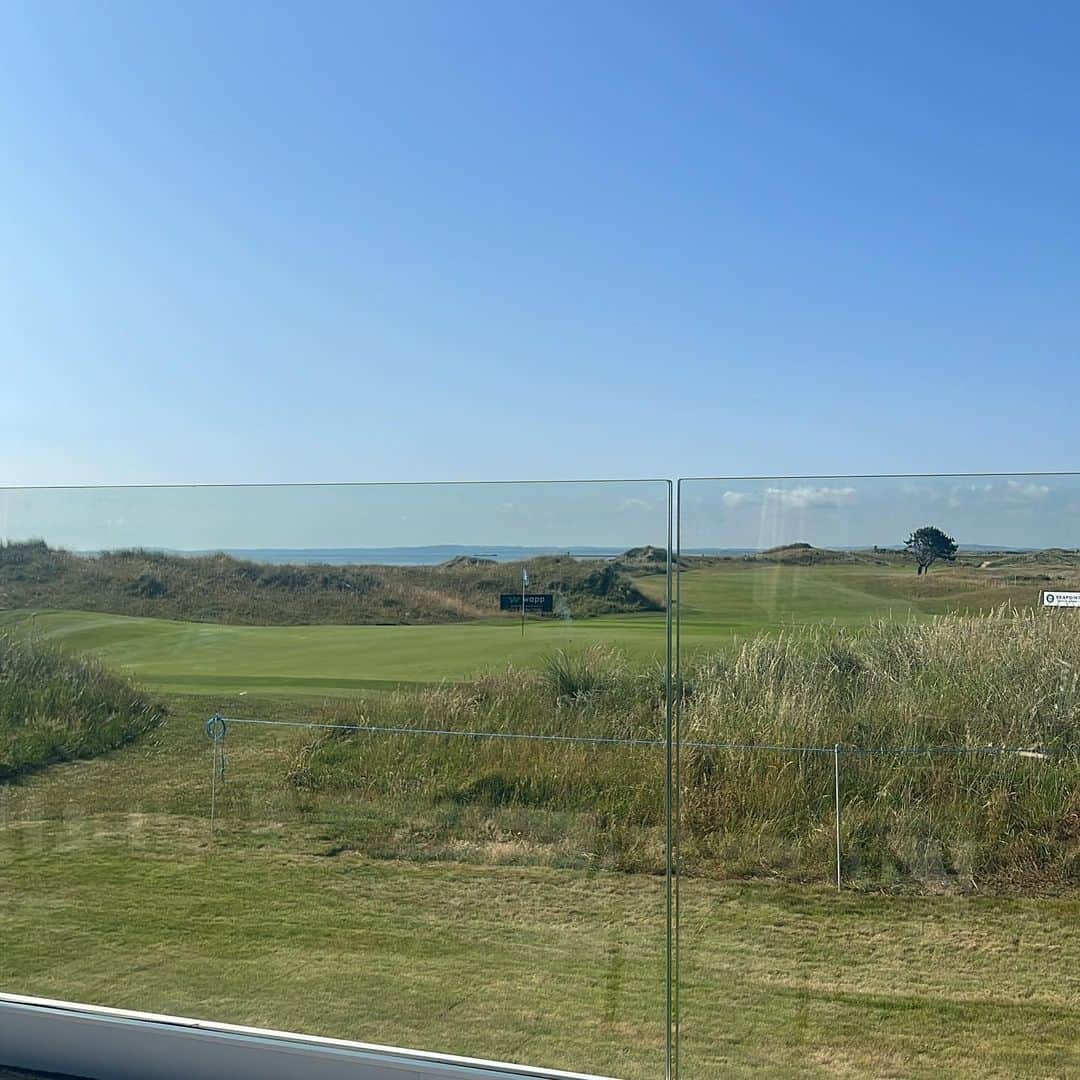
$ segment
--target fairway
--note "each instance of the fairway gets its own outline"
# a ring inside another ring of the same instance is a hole
[[[1021,607],[1039,603],[1039,584],[1020,581],[1013,577],[957,566],[920,579],[908,565],[763,565],[731,560],[683,571],[677,581],[683,631],[694,644],[713,635],[745,635],[763,630],[835,623],[840,626],[855,626],[874,619],[899,619],[985,610],[1010,601]],[[660,584],[654,577],[642,584],[646,591],[656,590]]]

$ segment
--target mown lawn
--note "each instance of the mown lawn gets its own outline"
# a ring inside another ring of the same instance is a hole
[[[513,620],[430,626],[359,626],[249,627],[180,622],[80,612],[42,612],[32,616],[33,633],[73,651],[93,653],[107,665],[154,689],[191,693],[238,692],[343,696],[411,684],[467,679],[484,669],[538,665],[544,656],[560,649],[583,649],[596,644],[616,644],[641,663],[664,655],[665,627],[663,616],[650,615],[595,618],[569,623],[558,620],[530,621],[524,634]],[[28,612],[0,612],[0,623],[26,632],[32,622]]]
[[[8,990],[591,1071],[644,1080],[661,1075],[664,1032],[664,882],[659,876],[527,866],[373,860],[332,844],[318,815],[299,814],[274,778],[307,734],[273,730],[231,734],[226,786],[253,791],[240,818],[223,798],[213,841],[209,837],[209,750],[198,724],[205,703],[173,701],[173,717],[161,728],[105,758],[54,767],[0,793],[0,986]],[[1080,1018],[1080,900],[1070,896],[1018,898],[836,894],[822,887],[683,880],[681,990],[683,1077],[720,1077],[767,1069],[771,1075],[1071,1075],[1080,1069],[1077,1029]],[[287,716],[291,703],[267,701],[258,705]]]
[[[7,825],[0,853],[2,955],[0,982],[6,990],[649,1079],[661,1074],[663,1034],[663,886],[656,878],[527,868],[373,862],[346,854],[331,858],[287,850],[292,838],[266,823],[258,847],[223,834],[210,849],[202,820],[111,816],[77,822]],[[761,1069],[789,1075],[1071,1075],[1079,1068],[1076,900],[906,899],[832,895],[817,889],[686,882],[683,889],[683,1075],[718,1077]]]

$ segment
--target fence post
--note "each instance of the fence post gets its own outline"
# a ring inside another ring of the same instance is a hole
[[[840,789],[840,743],[835,743],[834,748],[834,788],[835,810],[835,849],[836,871],[836,887],[838,891],[842,889],[841,842],[841,812]]]
[[[211,787],[210,828],[210,841],[213,842],[216,813],[216,784],[219,768],[223,782],[225,766],[224,740],[227,730],[227,724],[224,718],[216,714],[206,721],[204,730],[211,741],[212,757]]]
[[[216,808],[216,787],[217,765],[217,757],[218,751],[216,742],[211,742],[212,757],[211,778],[210,832],[210,840],[213,841],[215,824]]]

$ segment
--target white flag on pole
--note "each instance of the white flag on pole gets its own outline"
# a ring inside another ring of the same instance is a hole
[[[523,568],[522,573],[522,577],[523,585],[528,586],[528,576],[527,569]]]

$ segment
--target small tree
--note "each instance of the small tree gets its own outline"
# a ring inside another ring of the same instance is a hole
[[[955,560],[958,548],[956,541],[941,530],[933,526],[924,526],[914,531],[905,542],[906,549],[917,560],[917,575],[925,574],[933,563],[939,559],[951,562]]]

